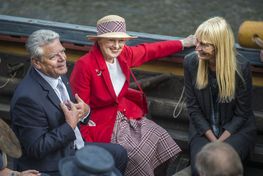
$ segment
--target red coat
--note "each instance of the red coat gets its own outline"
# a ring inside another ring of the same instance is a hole
[[[182,50],[182,45],[180,41],[165,41],[161,42],[143,44],[136,46],[125,46],[117,59],[118,59],[120,66],[126,78],[126,82],[117,98],[116,96],[104,58],[97,45],[93,46],[90,52],[83,56],[76,62],[70,78],[70,81],[73,92],[78,94],[91,108],[91,118],[96,124],[96,126],[81,125],[80,130],[84,139],[89,142],[110,142],[113,129],[116,118],[117,111],[119,111],[129,118],[133,118],[137,119],[142,117],[139,116],[141,109],[136,104],[124,97],[125,94],[129,86],[130,80],[130,74],[129,67],[137,67],[146,62],[173,54]]]

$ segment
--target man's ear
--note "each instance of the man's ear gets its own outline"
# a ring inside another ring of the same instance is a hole
[[[38,59],[34,58],[31,58],[31,62],[34,67],[38,69],[42,69],[41,68],[40,62],[41,63]]]

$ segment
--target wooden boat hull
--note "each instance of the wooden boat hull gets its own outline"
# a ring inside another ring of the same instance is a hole
[[[91,41],[87,40],[86,35],[94,35],[96,31],[95,27],[78,25],[40,20],[7,16],[0,15],[0,52],[7,53],[12,53],[16,55],[27,56],[27,52],[25,51],[24,44],[28,36],[35,30],[44,28],[47,29],[51,29],[57,32],[61,35],[61,40],[63,44],[67,49],[68,58],[69,62],[75,62],[80,56],[89,51],[90,48],[93,43]],[[160,60],[145,64],[136,69],[142,70],[161,73],[173,73],[177,75],[183,75],[182,62],[185,55],[195,50],[194,48],[190,48],[168,58]],[[253,49],[243,48],[236,44],[237,51],[247,57],[251,63],[253,72],[253,84],[259,86],[263,86],[263,64],[260,60],[260,56],[259,49]],[[129,32],[130,35],[138,36],[138,38],[133,40],[128,41],[127,45],[134,45],[145,42],[152,42],[156,41],[165,40],[179,39],[179,37],[175,37],[134,32]]]
[[[69,73],[70,74],[76,60],[85,53],[88,52],[93,43],[87,40],[85,36],[95,34],[96,30],[92,27],[52,22],[40,20],[13,17],[0,15],[0,86],[3,85],[0,89],[0,117],[8,121],[9,117],[9,103],[16,86],[25,74],[30,64],[30,60],[24,46],[27,38],[33,31],[44,28],[56,31],[61,35],[61,40],[64,46],[67,50]],[[142,87],[147,95],[149,104],[149,112],[148,117],[166,129],[177,142],[184,151],[187,151],[188,145],[188,119],[184,102],[178,103],[183,87],[183,67],[182,63],[185,55],[193,51],[193,47],[170,57],[144,64],[140,67],[135,69],[135,74],[138,80],[142,83]],[[236,44],[237,51],[248,58],[252,66],[254,99],[253,100],[253,107],[257,122],[257,128],[260,135],[263,131],[263,64],[259,58],[259,50],[243,48]],[[130,32],[129,34],[137,36],[140,38],[129,41],[127,45],[134,45],[145,42],[150,42],[164,40],[179,39],[176,37],[156,35],[141,33]],[[263,138],[259,135],[255,152],[252,154],[251,161],[259,163],[263,165]],[[174,109],[177,105],[181,111],[180,115],[176,118],[173,117]]]

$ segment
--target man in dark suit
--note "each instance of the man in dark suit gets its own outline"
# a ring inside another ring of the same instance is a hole
[[[75,150],[82,148],[85,144],[80,134],[78,127],[78,123],[89,115],[90,110],[88,105],[81,100],[78,95],[73,96],[70,89],[67,78],[64,76],[67,72],[65,48],[60,44],[59,36],[56,32],[49,30],[38,30],[31,34],[28,39],[26,47],[30,54],[32,66],[25,77],[17,88],[12,99],[11,106],[11,114],[12,126],[21,144],[23,153],[22,157],[16,161],[17,170],[35,169],[50,175],[58,175],[58,163],[60,159],[66,156],[74,155]],[[127,163],[127,153],[124,148],[116,144],[109,144],[97,143],[94,145],[98,145],[109,151],[113,156],[117,168],[123,173]]]

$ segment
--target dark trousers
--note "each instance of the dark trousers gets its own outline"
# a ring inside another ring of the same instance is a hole
[[[111,153],[115,162],[115,167],[124,175],[125,170],[127,165],[128,159],[127,151],[120,145],[119,144],[105,143],[86,143],[86,145],[96,145],[101,147],[105,149]]]

